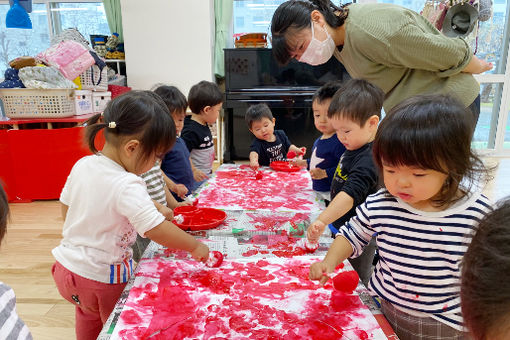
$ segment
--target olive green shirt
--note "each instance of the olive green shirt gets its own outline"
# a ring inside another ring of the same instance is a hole
[[[472,74],[461,72],[471,60],[473,54],[470,48],[463,39],[446,37],[422,16],[411,10],[393,4],[352,4],[348,6],[349,13],[345,23],[345,37],[342,51],[335,50],[335,56],[345,67],[351,77],[364,79],[381,88],[386,95],[383,107],[386,112],[402,101],[415,95],[436,93],[453,95],[467,107],[475,100],[479,93],[479,85]]]

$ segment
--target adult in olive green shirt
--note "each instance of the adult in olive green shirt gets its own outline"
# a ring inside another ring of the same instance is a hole
[[[353,4],[337,7],[328,0],[288,0],[278,7],[274,14],[271,26],[273,53],[278,62],[285,64],[292,58],[314,65],[325,63],[333,56],[339,60],[353,78],[362,78],[381,88],[385,93],[384,109],[387,113],[392,107],[404,100],[415,95],[436,93],[453,95],[473,112],[473,130],[476,124],[480,109],[479,85],[472,75],[484,72],[492,68],[491,64],[477,58],[463,39],[446,37],[422,16],[413,11],[397,5],[377,3]]]

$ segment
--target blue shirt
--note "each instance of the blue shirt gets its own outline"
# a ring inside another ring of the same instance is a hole
[[[331,183],[341,156],[344,152],[345,148],[342,143],[338,139],[335,133],[334,135],[326,139],[317,138],[314,143],[312,149],[312,154],[308,162],[308,167],[310,171],[313,168],[319,168],[325,170],[327,174],[327,177],[319,180],[312,180],[313,184],[313,190],[323,192],[330,192]]]
[[[164,157],[161,164],[161,168],[168,177],[177,184],[184,184],[188,189],[188,194],[192,192],[194,181],[193,174],[189,158],[190,154],[184,141],[179,137],[178,137],[173,147]],[[175,198],[177,196],[172,192]]]

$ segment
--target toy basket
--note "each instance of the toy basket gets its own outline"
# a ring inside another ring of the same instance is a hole
[[[13,118],[62,118],[75,115],[74,89],[0,89],[0,98],[3,103],[6,117]]]
[[[107,91],[108,84],[107,67],[104,67],[100,73],[99,66],[94,65],[88,69],[80,75],[80,80],[82,87],[82,89],[95,91],[102,92]],[[92,71],[94,76],[94,84],[92,81]],[[97,83],[100,77],[101,75],[101,82]]]

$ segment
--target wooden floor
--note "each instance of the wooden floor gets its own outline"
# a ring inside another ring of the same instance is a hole
[[[54,260],[50,250],[58,245],[61,237],[62,220],[60,216],[60,206],[58,201],[39,201],[31,203],[10,204],[11,218],[7,234],[0,248],[0,280],[11,286],[17,295],[17,303],[18,313],[28,326],[36,340],[70,340],[75,339],[74,330],[74,306],[60,297],[54,284],[50,271]],[[491,199],[496,200],[510,195],[510,159],[491,160],[494,164],[499,163],[493,182],[486,188],[486,193]]]

